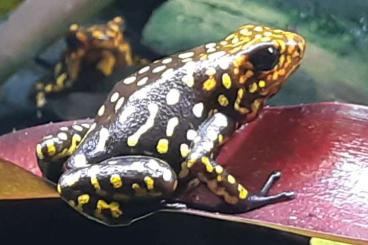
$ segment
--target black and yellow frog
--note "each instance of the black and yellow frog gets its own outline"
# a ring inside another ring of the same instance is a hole
[[[45,77],[43,81],[37,82],[35,86],[35,98],[37,107],[42,108],[46,104],[48,96],[55,95],[72,89],[77,90],[89,90],[98,87],[100,81],[107,77],[111,76],[114,72],[124,67],[144,64],[148,62],[133,55],[131,46],[125,37],[124,33],[125,29],[124,24],[125,22],[123,18],[118,16],[109,21],[103,25],[93,25],[88,27],[84,27],[77,24],[72,24],[66,34],[65,40],[67,47],[66,51],[62,55],[59,62],[55,65],[53,74],[49,77]]]
[[[305,41],[300,35],[282,30],[261,26],[245,25],[219,42],[209,43],[175,55],[155,61],[117,83],[99,110],[93,123],[80,124],[62,128],[56,134],[46,137],[37,147],[37,154],[41,168],[45,176],[58,182],[57,188],[62,198],[77,210],[88,217],[109,225],[117,225],[128,224],[132,221],[164,206],[169,206],[171,201],[191,183],[195,180],[206,184],[211,192],[223,198],[230,210],[241,212],[293,198],[295,193],[284,192],[269,197],[268,192],[273,184],[280,176],[279,172],[272,173],[259,193],[251,193],[232,175],[215,160],[221,145],[242,125],[256,118],[268,98],[277,93],[286,80],[299,66],[305,50]]]

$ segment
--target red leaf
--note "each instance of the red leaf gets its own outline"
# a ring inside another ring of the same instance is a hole
[[[226,165],[227,169],[251,190],[257,191],[270,173],[274,170],[280,170],[283,176],[271,191],[275,193],[285,191],[297,191],[297,199],[269,206],[243,214],[222,216],[205,212],[187,211],[192,213],[237,221],[267,222],[304,229],[349,237],[355,239],[368,240],[368,107],[354,105],[333,103],[322,103],[301,106],[289,107],[266,108],[259,118],[237,133],[224,147],[218,160]],[[37,127],[13,133],[0,137],[0,158],[8,160],[36,174],[40,174],[35,161],[34,150],[35,145],[38,140],[62,125],[71,124],[67,122]],[[214,207],[222,201],[211,194],[202,186],[183,197],[185,201]]]

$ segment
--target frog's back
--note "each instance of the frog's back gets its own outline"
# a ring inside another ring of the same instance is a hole
[[[165,160],[171,164],[175,169],[179,169],[179,164],[186,155],[190,146],[190,142],[194,139],[198,126],[207,118],[208,108],[204,106],[206,102],[206,96],[196,88],[195,80],[199,77],[194,77],[193,73],[207,66],[200,59],[200,55],[203,51],[204,45],[181,54],[162,59],[142,68],[138,71],[117,84],[109,95],[103,106],[99,110],[95,119],[95,123],[76,153],[68,161],[68,166],[80,166],[86,163],[96,163],[108,158],[121,155],[151,155]]]

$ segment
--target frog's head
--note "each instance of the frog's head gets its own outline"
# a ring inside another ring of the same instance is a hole
[[[123,39],[124,25],[124,20],[120,17],[116,17],[111,20],[105,25],[94,25],[87,28],[80,26],[77,24],[72,24],[69,29],[69,31],[66,36],[66,42],[70,50],[83,49],[110,49],[117,48],[119,44]]]
[[[238,31],[230,35],[222,42],[228,53],[233,54],[233,73],[236,79],[238,89],[234,109],[243,114],[247,114],[247,119],[254,118],[263,104],[264,100],[278,92],[287,79],[299,66],[303,57],[305,49],[305,42],[304,38],[295,33],[262,26],[247,25],[241,27]]]
[[[130,46],[126,42],[124,35],[124,19],[120,17],[116,17],[111,20],[105,25],[94,25],[87,28],[74,24],[70,26],[69,31],[66,36],[67,50],[67,56],[74,60],[82,60],[85,62],[93,64],[98,63],[101,59],[106,58],[107,55],[112,54],[116,55],[121,58],[125,57],[126,53],[131,53]],[[133,62],[130,60],[124,60],[129,66]]]

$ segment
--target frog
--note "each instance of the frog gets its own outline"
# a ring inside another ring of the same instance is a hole
[[[306,48],[306,41],[300,34],[266,26],[248,24],[240,27],[220,41],[209,43],[159,59],[133,73],[116,84],[92,121],[84,122],[61,128],[53,134],[47,136],[35,147],[39,165],[45,177],[57,181],[57,190],[63,200],[80,213],[88,218],[109,226],[125,226],[163,208],[183,208],[183,204],[175,202],[176,197],[191,190],[199,184],[205,185],[209,191],[223,200],[228,212],[245,212],[265,206],[293,199],[296,194],[290,190],[269,196],[270,189],[282,175],[279,171],[272,172],[259,192],[252,192],[221,164],[216,159],[222,147],[237,131],[256,119],[264,107],[266,101],[278,92],[300,65]]]
[[[36,107],[40,109],[46,105],[48,96],[56,95],[73,89],[78,90],[88,90],[96,86],[100,80],[110,76],[120,68],[125,67],[139,66],[147,63],[148,61],[137,56],[133,55],[132,48],[125,36],[125,19],[120,16],[116,16],[105,24],[98,24],[85,27],[75,23],[71,25],[65,36],[66,49],[61,56],[59,61],[53,68],[53,73],[45,77],[36,83],[34,95]],[[48,66],[52,66],[39,59],[39,63]]]

